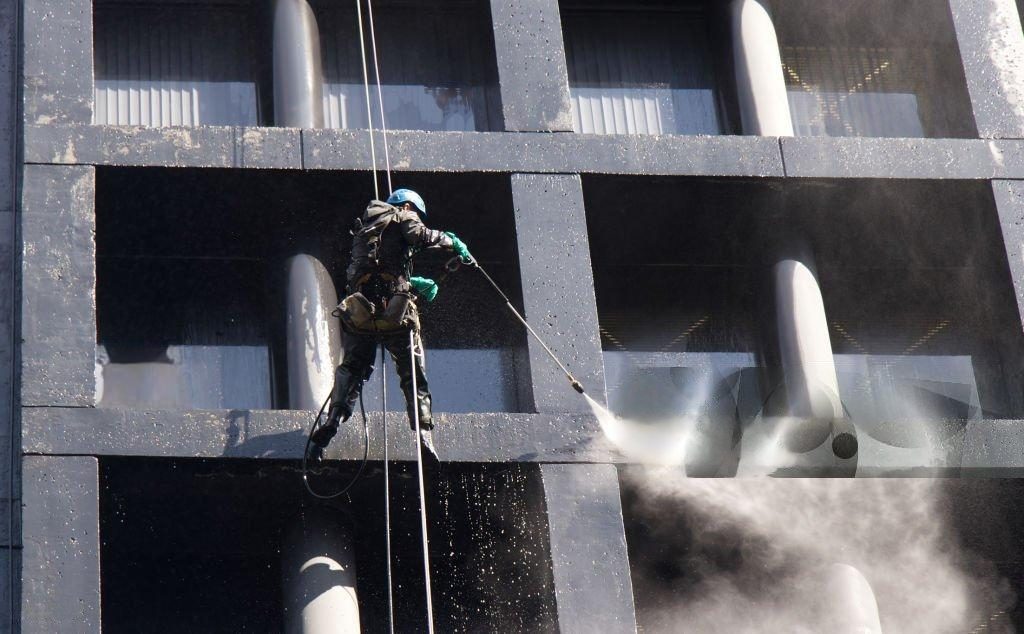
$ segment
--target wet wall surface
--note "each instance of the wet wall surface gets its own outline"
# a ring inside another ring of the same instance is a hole
[[[282,630],[281,535],[301,519],[302,509],[313,502],[303,489],[295,463],[229,464],[218,461],[111,459],[101,463],[100,512],[104,631],[278,632]],[[428,509],[435,623],[438,631],[554,632],[558,630],[543,494],[537,467],[461,465],[430,476],[433,497]],[[354,536],[360,618],[364,632],[387,632],[387,611],[383,473],[381,463],[372,461],[350,494],[326,506]],[[398,462],[391,464],[392,542],[396,632],[426,631],[419,507],[414,463]],[[356,472],[356,463],[347,463],[312,482],[324,494],[343,484]]]

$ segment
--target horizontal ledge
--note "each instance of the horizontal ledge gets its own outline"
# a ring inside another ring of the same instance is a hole
[[[1024,179],[1024,140],[827,137],[689,136],[673,135],[606,135],[530,132],[435,132],[401,130],[388,132],[391,167],[397,171],[566,173],[622,174],[627,175],[840,178],[966,179]],[[160,167],[200,167],[256,169],[368,170],[371,161],[368,135],[365,130],[347,130],[209,126],[160,128],[77,124],[29,125],[25,127],[25,159],[27,163]],[[377,153],[378,169],[385,169],[383,153]]]
[[[401,130],[388,132],[389,153],[392,169],[400,171],[569,173],[778,177],[784,176],[778,138],[748,136],[604,135],[522,132],[434,132]],[[369,140],[366,130],[215,127],[211,126],[162,128],[73,124],[69,125],[28,125],[25,130],[25,159],[27,163],[132,166],[368,170],[371,164]],[[385,168],[383,153],[378,151],[378,169]]]
[[[24,408],[22,415],[22,446],[24,453],[64,455],[300,459],[313,412],[280,410],[212,410],[156,411],[94,408]],[[442,460],[450,462],[615,462],[621,460],[604,438],[594,416],[573,414],[472,413],[468,414],[436,413],[433,441]],[[362,420],[358,414],[340,428],[327,453],[330,459],[361,460],[364,444]],[[416,460],[413,436],[404,413],[388,412],[388,442],[390,460]],[[373,412],[369,414],[370,460],[383,459],[381,412]]]
[[[787,176],[809,178],[957,179],[976,180],[1024,178],[1024,140],[942,139],[846,137],[792,137],[782,139],[781,144]]]
[[[22,449],[27,454],[189,458],[300,459],[313,412],[285,410],[139,410],[92,408],[34,407],[22,409]],[[579,414],[480,413],[436,413],[433,441],[443,462],[633,463],[605,438],[595,417]],[[864,445],[873,457],[863,456],[857,471],[858,477],[1024,477],[1024,419],[972,420],[962,432],[941,442],[952,461],[922,460],[921,451],[889,448],[879,454],[877,440]],[[357,415],[341,427],[328,452],[328,459],[361,460],[364,451],[362,419]],[[388,453],[391,460],[415,460],[414,438],[403,413],[388,412]],[[368,415],[370,434],[370,460],[383,460],[381,412],[372,412]],[[773,476],[828,476],[837,473],[830,466],[820,468],[779,470]]]

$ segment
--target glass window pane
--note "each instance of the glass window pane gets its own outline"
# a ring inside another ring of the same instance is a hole
[[[242,7],[201,7],[99,6],[95,11],[94,35],[95,45],[95,96],[94,123],[114,125],[171,126],[224,125],[258,125],[256,82],[252,74],[247,13]]]
[[[374,17],[380,66],[381,90],[387,127],[394,129],[465,131],[501,129],[501,117],[493,39],[487,5],[480,2],[451,3],[396,4],[374,3]],[[323,3],[317,10],[323,62],[325,127],[340,129],[364,129],[368,127],[365,90],[357,18],[354,6]],[[371,87],[370,104],[374,128],[381,127],[368,25],[365,32]],[[415,37],[409,37],[409,25],[415,25]]]
[[[700,12],[648,10],[613,11],[566,7],[562,14],[574,128],[577,132],[603,134],[718,134],[722,132],[705,20]]]
[[[934,137],[972,137],[977,135],[949,8],[945,4],[916,0],[894,3],[877,0],[788,0],[772,2],[773,19],[778,36],[795,134],[807,136]]]

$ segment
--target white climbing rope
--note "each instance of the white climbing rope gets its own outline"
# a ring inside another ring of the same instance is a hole
[[[370,87],[366,54],[366,49],[362,15],[362,0],[356,0],[357,16],[361,57],[363,74],[367,116],[367,126],[369,138],[371,161],[371,168],[373,176],[374,194],[374,198],[378,200],[380,199],[375,148],[373,131],[372,112],[370,94]]]
[[[416,403],[412,406],[416,441],[416,448],[421,522],[423,563],[429,634],[434,634],[432,597],[426,504],[425,483],[423,464],[423,450],[420,435],[419,399],[417,381],[417,356],[424,356],[419,347],[415,329],[409,329],[409,343],[412,380],[412,392]]]
[[[416,374],[416,355],[422,356],[422,351],[418,349],[415,329],[409,331],[412,381],[414,435],[416,447],[423,560],[428,628],[430,634],[434,634],[434,627],[429,552],[425,483],[421,442],[419,436],[419,407]],[[387,536],[387,563],[389,632],[394,633],[393,591],[391,546],[389,457],[388,453],[385,357],[385,346],[381,345],[382,390],[385,496],[385,525]],[[376,43],[372,0],[366,0],[377,95],[388,192],[393,191],[391,168],[387,137],[387,129],[383,99],[378,51]],[[363,25],[361,0],[356,0],[363,73],[375,198],[380,199],[375,146],[365,37]]]

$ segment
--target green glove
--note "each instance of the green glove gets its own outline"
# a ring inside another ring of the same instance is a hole
[[[474,260],[468,249],[467,245],[452,232],[444,232],[453,241],[453,250],[463,263],[469,264]]]
[[[428,302],[432,302],[436,298],[439,289],[438,285],[435,281],[428,278],[418,277],[411,277],[409,281],[414,291]]]

